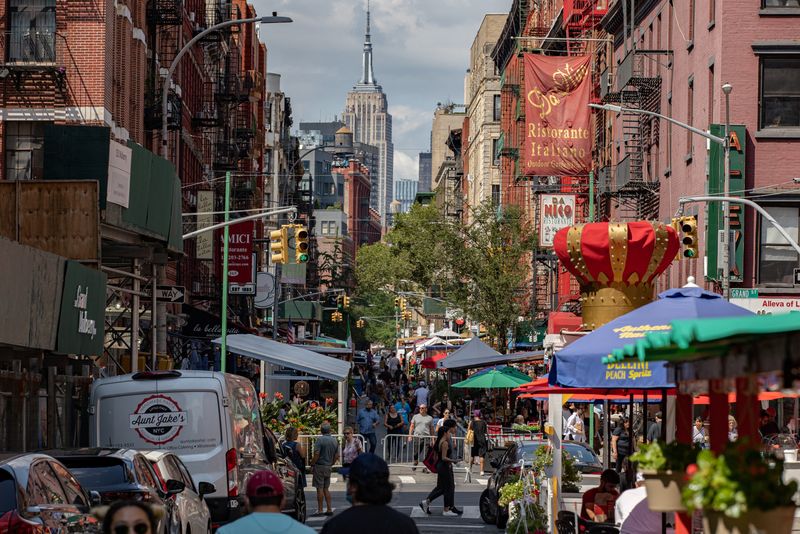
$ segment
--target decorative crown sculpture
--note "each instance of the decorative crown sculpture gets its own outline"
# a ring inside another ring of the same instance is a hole
[[[653,280],[666,269],[674,258],[680,247],[678,236],[671,226],[655,221],[635,221],[626,223],[590,223],[576,225],[559,230],[554,237],[554,250],[565,268],[576,277],[581,286],[583,315],[583,328],[593,330],[614,319],[653,300]]]

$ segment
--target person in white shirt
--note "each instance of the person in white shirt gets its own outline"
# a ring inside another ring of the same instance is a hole
[[[585,427],[583,417],[583,412],[582,408],[577,408],[573,414],[569,418],[567,422],[567,431],[566,433],[569,439],[580,442],[586,441]]]
[[[636,487],[625,491],[617,498],[615,506],[615,521],[620,527],[620,534],[649,534],[662,532],[662,514],[650,510],[647,501],[647,492],[644,483],[644,476],[640,473],[636,474]],[[672,533],[672,528],[667,530]]]

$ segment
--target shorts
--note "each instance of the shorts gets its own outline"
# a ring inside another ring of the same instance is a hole
[[[471,448],[471,457],[485,457],[487,453],[488,448],[487,443],[481,443],[475,442]]]
[[[314,465],[312,468],[312,487],[319,489],[328,489],[330,486],[332,467],[328,466]]]

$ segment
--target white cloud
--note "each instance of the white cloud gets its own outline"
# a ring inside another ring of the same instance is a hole
[[[394,155],[394,180],[405,179],[418,179],[418,156],[413,157],[406,153],[401,151],[395,150]]]
[[[430,128],[432,121],[432,108],[421,109],[406,105],[400,104],[389,106],[389,112],[392,116],[393,122],[393,134],[402,136],[424,126]]]

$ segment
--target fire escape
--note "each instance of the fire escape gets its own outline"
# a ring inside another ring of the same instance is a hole
[[[619,205],[618,218],[624,220],[653,220],[658,218],[659,192],[659,179],[648,171],[646,158],[652,146],[658,144],[659,118],[632,112],[625,112],[620,115],[622,144],[615,171],[607,167],[600,170],[601,184],[604,180],[607,187],[603,193],[600,207],[606,214],[610,213],[612,200]],[[648,74],[656,69],[646,69],[647,62],[653,62],[651,55],[664,52],[634,49],[629,51],[614,73],[608,67],[601,75],[601,87],[600,94],[602,102],[615,104],[630,109],[640,109],[660,113],[661,88],[661,76]]]

